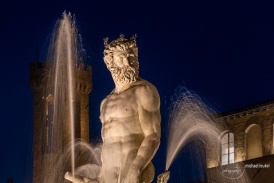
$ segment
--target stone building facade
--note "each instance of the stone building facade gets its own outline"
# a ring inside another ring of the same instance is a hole
[[[55,156],[59,153],[62,153],[70,142],[70,129],[69,118],[66,112],[66,102],[64,102],[63,106],[59,106],[58,108],[65,111],[58,119],[62,120],[62,124],[58,126],[56,122],[52,119],[53,114],[54,96],[52,89],[53,83],[49,82],[48,66],[48,62],[39,63],[38,62],[30,64],[30,86],[33,92],[33,183],[43,182],[42,178],[45,167],[44,160]],[[92,76],[91,78],[92,71],[90,66],[85,66],[83,63],[73,69],[74,76],[75,106],[74,108],[75,112],[75,122],[74,126],[75,130],[75,137],[83,140],[89,143],[89,94],[92,88]],[[56,129],[61,130],[57,135],[53,135]]]
[[[225,126],[225,130],[220,134],[220,149],[219,156],[215,158],[215,161],[211,159],[207,159],[207,176],[208,182],[241,182],[264,183],[274,183],[274,141],[273,137],[274,123],[274,100],[271,101],[265,102],[230,112],[221,114],[218,119],[219,123]],[[235,177],[227,177],[223,174],[232,169],[237,170],[235,169],[240,168],[240,173],[236,171],[230,171],[230,174],[235,174]]]

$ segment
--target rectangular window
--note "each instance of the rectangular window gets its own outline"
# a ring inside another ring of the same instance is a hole
[[[229,163],[234,163],[234,134],[232,133],[226,133],[222,138],[222,165],[225,165]]]
[[[224,165],[228,164],[228,155],[223,155],[222,158],[222,165]]]
[[[234,152],[232,153],[230,153],[229,156],[229,163],[234,163]]]
[[[223,144],[222,147],[222,154],[228,154],[228,144]]]

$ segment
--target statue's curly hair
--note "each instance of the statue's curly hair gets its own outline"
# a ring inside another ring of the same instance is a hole
[[[124,35],[121,34],[119,38],[109,43],[108,42],[108,38],[105,38],[104,41],[105,48],[104,51],[104,61],[108,69],[113,66],[113,52],[118,51],[124,51],[128,53],[129,61],[129,65],[130,65],[139,71],[138,51],[138,48],[136,44],[136,35],[132,36],[132,38],[128,39],[125,38]]]

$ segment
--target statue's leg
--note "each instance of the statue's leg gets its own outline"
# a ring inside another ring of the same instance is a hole
[[[117,171],[118,168],[112,167],[105,167],[107,168],[103,168],[102,171],[102,178],[101,178],[103,182],[104,183],[117,183],[119,176],[118,178],[119,174],[118,176]]]
[[[104,183],[117,183],[119,179],[119,175],[121,174],[121,166],[123,158],[121,148],[119,144],[119,142],[117,146],[117,144],[103,145],[101,156],[102,163],[101,174]]]

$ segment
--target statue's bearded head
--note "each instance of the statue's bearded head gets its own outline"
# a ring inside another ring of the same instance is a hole
[[[115,40],[108,44],[106,38],[105,40],[104,61],[108,69],[111,73],[113,78],[116,83],[131,83],[136,81],[136,80],[139,76],[139,70],[138,53],[138,49],[136,45],[136,36],[135,36],[130,39],[125,39],[123,35],[119,35],[121,36],[116,40]]]

